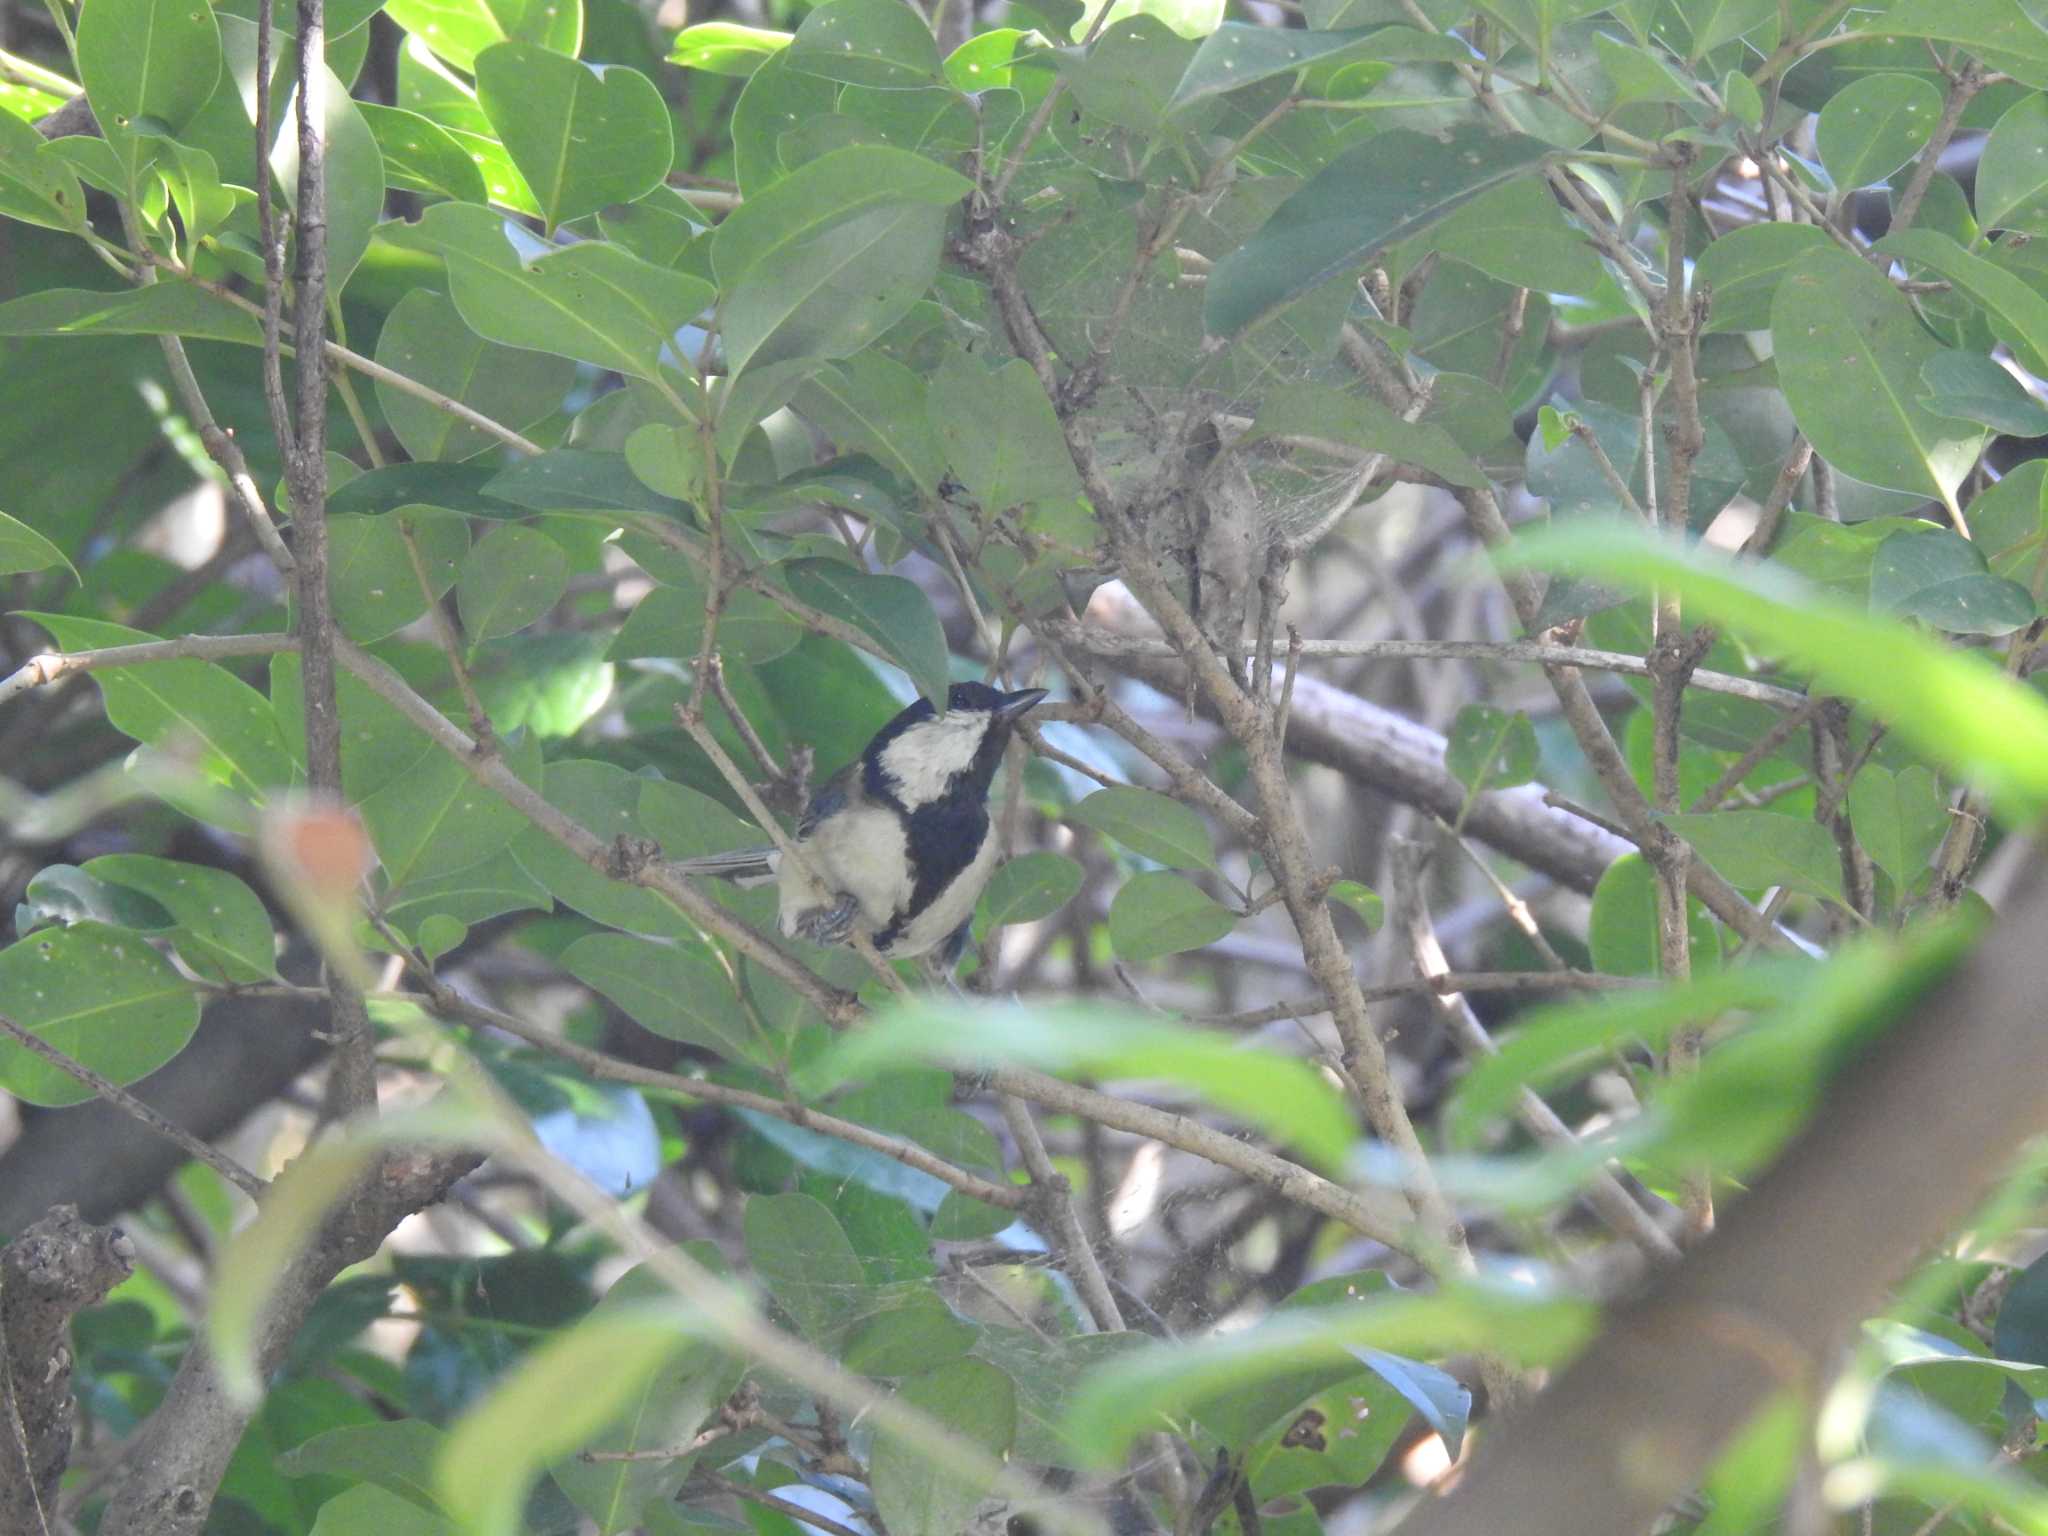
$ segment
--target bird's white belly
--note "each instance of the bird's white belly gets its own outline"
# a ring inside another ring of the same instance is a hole
[[[799,900],[798,906],[832,905],[840,892],[855,897],[863,924],[872,931],[886,927],[911,898],[907,842],[901,821],[890,809],[859,806],[827,819],[803,845],[803,851],[827,888],[826,893]],[[786,921],[791,905],[791,883],[785,879],[783,903]]]

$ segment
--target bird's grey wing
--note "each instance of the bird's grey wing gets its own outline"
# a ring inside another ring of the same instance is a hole
[[[815,790],[798,823],[796,834],[799,841],[809,838],[821,822],[845,809],[860,798],[859,793],[861,762],[857,759],[833,775]]]
[[[770,845],[733,850],[721,853],[673,861],[672,867],[683,874],[694,876],[709,876],[733,880],[742,884],[770,879],[776,874],[780,863],[780,851]]]

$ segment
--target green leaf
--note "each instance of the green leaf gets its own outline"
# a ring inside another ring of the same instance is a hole
[[[2013,273],[1967,251],[1947,236],[1931,230],[1911,229],[1887,236],[1876,248],[1947,280],[1966,297],[1984,310],[1998,338],[2008,343],[2027,367],[2048,370],[2048,301]]]
[[[1284,304],[1346,270],[1359,267],[1390,244],[1419,233],[1486,189],[1534,169],[1552,147],[1534,138],[1463,125],[1436,137],[1405,129],[1387,129],[1340,155],[1282,204],[1264,226],[1216,265],[1206,286],[1205,326],[1213,334],[1232,337]]]
[[[1268,1425],[1244,1450],[1245,1472],[1255,1497],[1263,1501],[1285,1498],[1337,1484],[1360,1486],[1370,1480],[1411,1421],[1410,1404],[1375,1371],[1354,1369],[1346,1378],[1291,1409],[1284,1419]]]
[[[466,324],[452,299],[422,287],[407,293],[388,315],[377,342],[376,361],[514,430],[524,429],[559,408],[576,374],[569,359],[486,341]],[[374,386],[378,402],[400,443],[415,461],[464,459],[499,446],[498,439],[422,399],[378,380]]]
[[[1193,103],[1277,76],[1297,73],[1312,64],[1328,67],[1345,61],[1368,59],[1432,60],[1458,63],[1471,55],[1454,40],[1399,25],[1380,25],[1332,31],[1306,31],[1227,21],[1204,37],[1172,94],[1166,110],[1177,113]]]
[[[1332,885],[1327,894],[1329,899],[1340,903],[1356,915],[1368,933],[1378,930],[1384,919],[1384,903],[1379,894],[1360,882],[1349,880],[1339,880]]]
[[[1781,885],[1842,903],[1840,853],[1827,829],[1812,821],[1765,811],[1721,811],[1664,816],[1664,823],[1693,846],[1694,851],[1733,884],[1748,891]]]
[[[1440,222],[1419,243],[1453,257],[1501,281],[1540,292],[1586,294],[1601,286],[1606,271],[1588,239],[1570,223],[1547,184],[1538,178],[1520,177],[1484,191]]]
[[[367,1484],[347,1488],[321,1505],[309,1536],[455,1536],[455,1527],[443,1516],[375,1485]]]
[[[182,1050],[197,1027],[200,1008],[197,994],[175,969],[134,932],[83,921],[66,928],[39,931],[0,952],[0,1012],[42,1040],[119,1084],[131,1083],[156,1070]],[[10,1041],[0,1040],[0,1088],[29,1104],[57,1107],[92,1099],[92,1088]]]
[[[110,291],[47,288],[0,305],[0,337],[59,335],[176,334],[191,340],[218,340],[259,347],[262,341],[260,319],[234,308],[188,282],[172,278],[142,287]]]
[[[1066,813],[1066,819],[1105,834],[1145,857],[1175,869],[1216,869],[1216,859],[1208,825],[1197,812],[1162,794],[1138,787],[1116,786],[1095,791]]]
[[[467,523],[458,515],[435,507],[408,507],[382,517],[330,515],[330,585],[336,621],[343,634],[360,645],[382,639],[423,615],[430,601],[439,599],[452,586],[468,545]],[[405,536],[410,529],[431,591],[424,590]]]
[[[477,57],[475,67],[478,98],[537,201],[548,229],[612,204],[629,203],[661,185],[674,156],[670,112],[652,82],[630,67],[590,65],[531,44],[507,41],[488,48]]]
[[[525,872],[507,849],[465,869],[421,878],[390,890],[384,899],[384,912],[404,932],[423,928],[437,918],[449,918],[467,927],[510,912],[545,910],[552,904],[549,892]]]
[[[101,668],[91,673],[104,698],[109,722],[137,741],[178,750],[195,743],[202,749],[194,765],[214,782],[231,787],[260,803],[270,790],[291,785],[293,773],[269,700],[224,668],[209,662],[179,659],[121,668]],[[67,652],[151,642],[159,637],[114,624],[64,615],[25,612],[19,615],[43,627]]]
[[[871,1483],[877,1511],[893,1536],[956,1536],[991,1490],[991,1480],[978,1471],[941,1464],[928,1451],[884,1430],[877,1432],[871,1463]],[[996,1463],[1006,1460],[1017,1433],[1016,1389],[1007,1374],[985,1361],[970,1358],[957,1360],[905,1381],[896,1395],[897,1402],[923,1411],[966,1440],[985,1449]]]
[[[964,1355],[976,1340],[979,1330],[953,1313],[930,1284],[919,1281],[896,1287],[879,1310],[862,1319],[849,1333],[840,1361],[850,1371],[869,1376],[910,1376]]]
[[[168,912],[175,925],[170,937],[189,966],[203,978],[231,983],[252,983],[275,977],[276,937],[265,905],[244,882],[226,871],[190,863],[135,854],[96,857],[82,867],[88,875],[150,896]]]
[[[1235,925],[1235,916],[1181,876],[1163,871],[1140,874],[1127,881],[1112,900],[1108,920],[1111,941],[1118,955],[1128,962],[1139,963],[1205,947],[1228,934]]]
[[[1616,860],[1602,875],[1592,896],[1588,921],[1588,947],[1597,970],[1608,976],[1655,976],[1661,973],[1661,947],[1656,906],[1655,875],[1640,854],[1629,853]],[[1688,950],[1694,975],[1720,962],[1720,948],[1714,923],[1696,897],[1687,896]]]
[[[1811,670],[1817,689],[1860,700],[1889,720],[1895,733],[1931,760],[1980,778],[2003,813],[2023,820],[2048,800],[2048,703],[1986,661],[1828,600],[1772,567],[1741,567],[1696,551],[1688,557],[1640,529],[1608,524],[1526,536],[1525,551],[1594,574],[1625,580],[1641,591],[1668,584],[1707,618],[1777,652],[1791,664]]]
[[[1761,330],[1769,328],[1772,303],[1782,277],[1807,253],[1831,244],[1825,232],[1811,225],[1777,222],[1764,222],[1741,227],[1713,241],[1699,256],[1694,273],[1694,290],[1710,292],[1711,300],[1705,331],[1710,332]]]
[[[479,54],[507,38],[540,45],[573,59],[580,51],[583,33],[583,0],[390,0],[384,8],[387,15],[443,59],[464,72],[474,72]]]
[[[367,251],[373,233],[382,218],[386,188],[384,167],[376,139],[345,86],[329,69],[325,83],[325,174],[326,178],[328,289],[337,298]],[[297,207],[299,163],[295,92],[282,106],[271,161],[289,205]]]
[[[524,1528],[520,1517],[529,1489],[549,1465],[588,1446],[591,1437],[621,1417],[706,1326],[702,1314],[677,1302],[638,1302],[599,1308],[570,1328],[546,1340],[499,1378],[488,1395],[454,1425],[436,1471],[440,1498],[462,1530],[475,1536],[512,1536]]]
[[[1917,402],[1921,369],[1940,347],[1919,323],[1905,297],[1864,260],[1832,247],[1817,249],[1800,258],[1784,276],[1772,304],[1772,334],[1779,377],[1787,404],[1818,452],[1840,470],[1867,483],[1948,501],[1974,464],[1984,440],[1983,431],[1931,413]]]
[[[560,545],[546,535],[516,524],[494,528],[464,557],[456,583],[457,604],[466,632],[478,640],[514,633],[546,615],[561,597],[569,575],[569,559]]]
[[[927,398],[928,417],[953,472],[988,512],[998,512],[1022,503],[1071,497],[1081,489],[1053,407],[1028,363],[1015,357],[992,372],[961,350],[949,352],[931,377]],[[1002,422],[1003,431],[990,431],[991,422]]]
[[[2048,96],[2033,91],[2023,96],[2001,116],[1982,148],[1975,185],[1975,205],[1978,222],[1984,230],[2005,229],[2039,231],[2043,214],[2048,214]]]
[[[827,434],[844,451],[863,451],[911,482],[928,495],[935,495],[946,466],[926,407],[925,380],[904,364],[875,351],[865,351],[816,372],[799,385],[792,401],[798,411]]]
[[[440,1508],[433,1486],[433,1466],[445,1447],[446,1435],[437,1426],[415,1418],[344,1426],[319,1433],[277,1457],[277,1467],[288,1477],[327,1475],[376,1486],[404,1498],[419,1509],[437,1513]]]
[[[1092,44],[1063,53],[1060,60],[1076,103],[1091,116],[1140,135],[1150,136],[1163,131],[1172,93],[1192,62],[1198,48],[1156,16],[1135,13],[1106,26]]]
[[[657,360],[671,347],[673,332],[703,311],[715,293],[701,278],[653,266],[606,242],[588,241],[565,248],[553,247],[489,210],[468,204],[442,203],[429,208],[417,224],[384,226],[383,237],[401,248],[426,251],[447,259],[451,294],[463,318],[477,334],[505,345],[555,353],[640,378],[657,379]]]
[[[789,47],[793,34],[720,21],[711,21],[688,26],[676,35],[667,58],[670,63],[715,74],[741,78],[749,77],[769,58]]]
[[[1922,384],[1928,392],[1918,397],[1921,404],[1936,414],[1981,424],[2003,433],[2023,437],[2048,436],[2048,410],[2003,365],[1980,353],[1943,350],[1927,361],[1922,370]]]
[[[358,101],[357,109],[375,140],[382,159],[386,180],[392,189],[482,204],[489,194],[481,171],[459,142],[444,127],[415,112]]]
[[[1997,68],[2036,88],[2048,87],[2048,34],[2017,0],[1904,0],[1876,21],[1879,30],[1887,36],[1928,38],[1955,43],[1994,61]]]
[[[1394,461],[1418,465],[1455,485],[1477,488],[1487,485],[1487,476],[1444,427],[1427,422],[1408,422],[1379,402],[1319,384],[1282,384],[1272,389],[1260,403],[1251,429],[1241,441],[1246,445],[1278,435],[1302,435],[1319,437],[1363,450],[1382,453]]]
[[[1819,115],[1815,138],[1821,160],[1838,188],[1851,189],[1879,184],[1912,159],[1929,140],[1942,113],[1942,94],[1922,76],[1903,74],[1877,74],[1857,79],[1830,99]]]
[[[984,932],[1004,925],[1039,921],[1061,908],[1079,891],[1085,875],[1080,865],[1064,855],[1047,851],[1034,851],[1014,857],[997,869],[982,897],[980,930]]]
[[[54,921],[67,924],[89,920],[153,935],[168,931],[176,922],[162,904],[139,892],[89,875],[81,867],[65,864],[46,865],[29,880],[15,913],[16,932],[23,934]]]
[[[1847,804],[1855,836],[1874,863],[1892,877],[1901,891],[1908,889],[1925,867],[1949,825],[1949,808],[1930,769],[1916,764],[1895,772],[1875,763],[1860,768],[1850,786]]]
[[[1539,750],[1533,724],[1526,714],[1518,710],[1511,714],[1488,705],[1472,704],[1461,708],[1448,733],[1445,754],[1445,768],[1469,790],[1506,788],[1530,782],[1536,775]]]
[[[914,90],[946,83],[934,34],[920,15],[893,0],[830,0],[805,16],[789,46],[785,61],[794,70],[849,84],[889,90]]]
[[[360,810],[389,881],[397,886],[467,868],[503,851],[528,825],[523,815],[496,794],[480,786],[456,757],[436,748],[361,802]],[[509,746],[507,757],[521,778],[532,783],[539,775],[539,742],[530,735]]]
[[[164,132],[175,133],[208,101],[222,67],[221,38],[210,6],[186,4],[181,0],[98,0],[80,10],[76,40],[80,78],[95,116],[111,143],[126,147],[130,157],[140,119],[151,119]]]
[[[629,433],[624,444],[625,459],[635,476],[644,484],[664,496],[693,503],[702,499],[704,488],[704,455],[698,430],[692,426],[678,426],[661,420],[642,424]]]
[[[53,229],[75,233],[83,230],[85,219],[84,194],[72,169],[61,158],[45,153],[45,140],[28,122],[0,108],[0,215]]]
[[[598,922],[631,932],[696,939],[696,929],[662,898],[632,883],[611,880],[534,827],[527,827],[514,842],[513,851],[520,865],[564,904]],[[611,763],[567,759],[547,764],[541,785],[545,799],[604,841],[642,835],[638,816],[644,782]]]
[[[789,561],[782,568],[792,594],[821,611],[849,622],[872,639],[893,660],[907,672],[920,693],[942,707],[949,688],[949,654],[944,634],[930,601],[916,584],[902,577],[864,574],[834,559],[818,558]]]
[[[0,575],[41,570],[56,565],[62,565],[75,581],[81,580],[76,568],[58,547],[26,524],[0,512]]]
[[[879,145],[858,145],[831,152],[806,164],[732,212],[713,236],[711,258],[721,291],[720,315],[728,362],[732,369],[798,357],[837,357],[856,352],[903,316],[935,277],[947,208],[972,190],[967,180],[921,155]]]
[[[1870,584],[1870,602],[1873,613],[1894,613],[1916,618],[1953,633],[2003,635],[2030,624],[2038,612],[2030,592],[2017,582],[1989,574],[1984,554],[1972,543],[1947,529],[1930,529],[1924,532],[1899,533],[1881,543],[1873,559]]]
[[[482,487],[483,496],[534,512],[649,512],[672,516],[676,506],[648,490],[632,473],[624,454],[563,447],[526,458],[489,478]],[[472,509],[489,513],[488,506]]]
[[[660,658],[694,663],[700,651],[706,619],[705,595],[700,585],[682,586],[664,584],[655,586],[644,595],[618,631],[605,655],[613,661]],[[730,593],[720,616],[716,634],[717,648],[727,660],[760,665],[787,653],[803,640],[804,632],[789,613],[756,592],[741,590]]]
[[[1239,1038],[1102,1007],[999,1005],[971,1006],[927,997],[902,1002],[858,1032],[844,1035],[795,1074],[800,1091],[814,1095],[853,1078],[870,1077],[894,1067],[941,1061],[967,1067],[1013,1064],[1090,1079],[1155,1078],[1183,1085],[1214,1105],[1296,1148],[1317,1167],[1334,1170],[1343,1164],[1355,1134],[1350,1115],[1336,1089],[1316,1069],[1300,1059],[1248,1046]],[[1155,874],[1137,879],[1183,882],[1177,875]]]
[[[344,669],[336,677],[342,759],[342,789],[345,800],[354,804],[408,774],[426,753],[439,751],[419,729],[394,706]],[[302,666],[297,654],[281,654],[270,659],[270,698],[283,740],[299,779],[303,780],[306,760]]]
[[[700,945],[662,943],[621,934],[590,934],[571,945],[561,956],[562,968],[608,998],[643,1027],[664,1038],[697,1045],[734,1062],[773,1065],[777,1056],[746,1016],[733,977]]]
[[[830,1351],[854,1322],[868,1309],[873,1294],[856,1253],[836,1217],[818,1200],[803,1194],[755,1195],[747,1199],[742,1220],[748,1262],[768,1290],[811,1342]]]

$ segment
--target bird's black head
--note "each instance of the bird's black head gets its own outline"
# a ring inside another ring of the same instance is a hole
[[[866,792],[910,810],[955,795],[985,798],[1016,720],[1047,696],[1043,688],[1005,692],[978,681],[952,684],[945,714],[937,714],[929,700],[921,698],[903,710],[876,734],[864,753]]]

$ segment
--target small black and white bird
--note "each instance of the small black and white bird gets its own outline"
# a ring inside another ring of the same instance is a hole
[[[677,861],[675,867],[685,874],[719,876],[747,886],[775,878],[780,888],[780,927],[785,934],[825,945],[845,941],[857,926],[885,958],[915,958],[937,951],[946,964],[964,947],[975,906],[999,861],[986,801],[1015,722],[1047,696],[1043,688],[1004,692],[980,682],[952,684],[943,715],[925,698],[903,709],[876,734],[861,754],[815,790],[792,840],[803,859],[790,862],[772,845]]]

